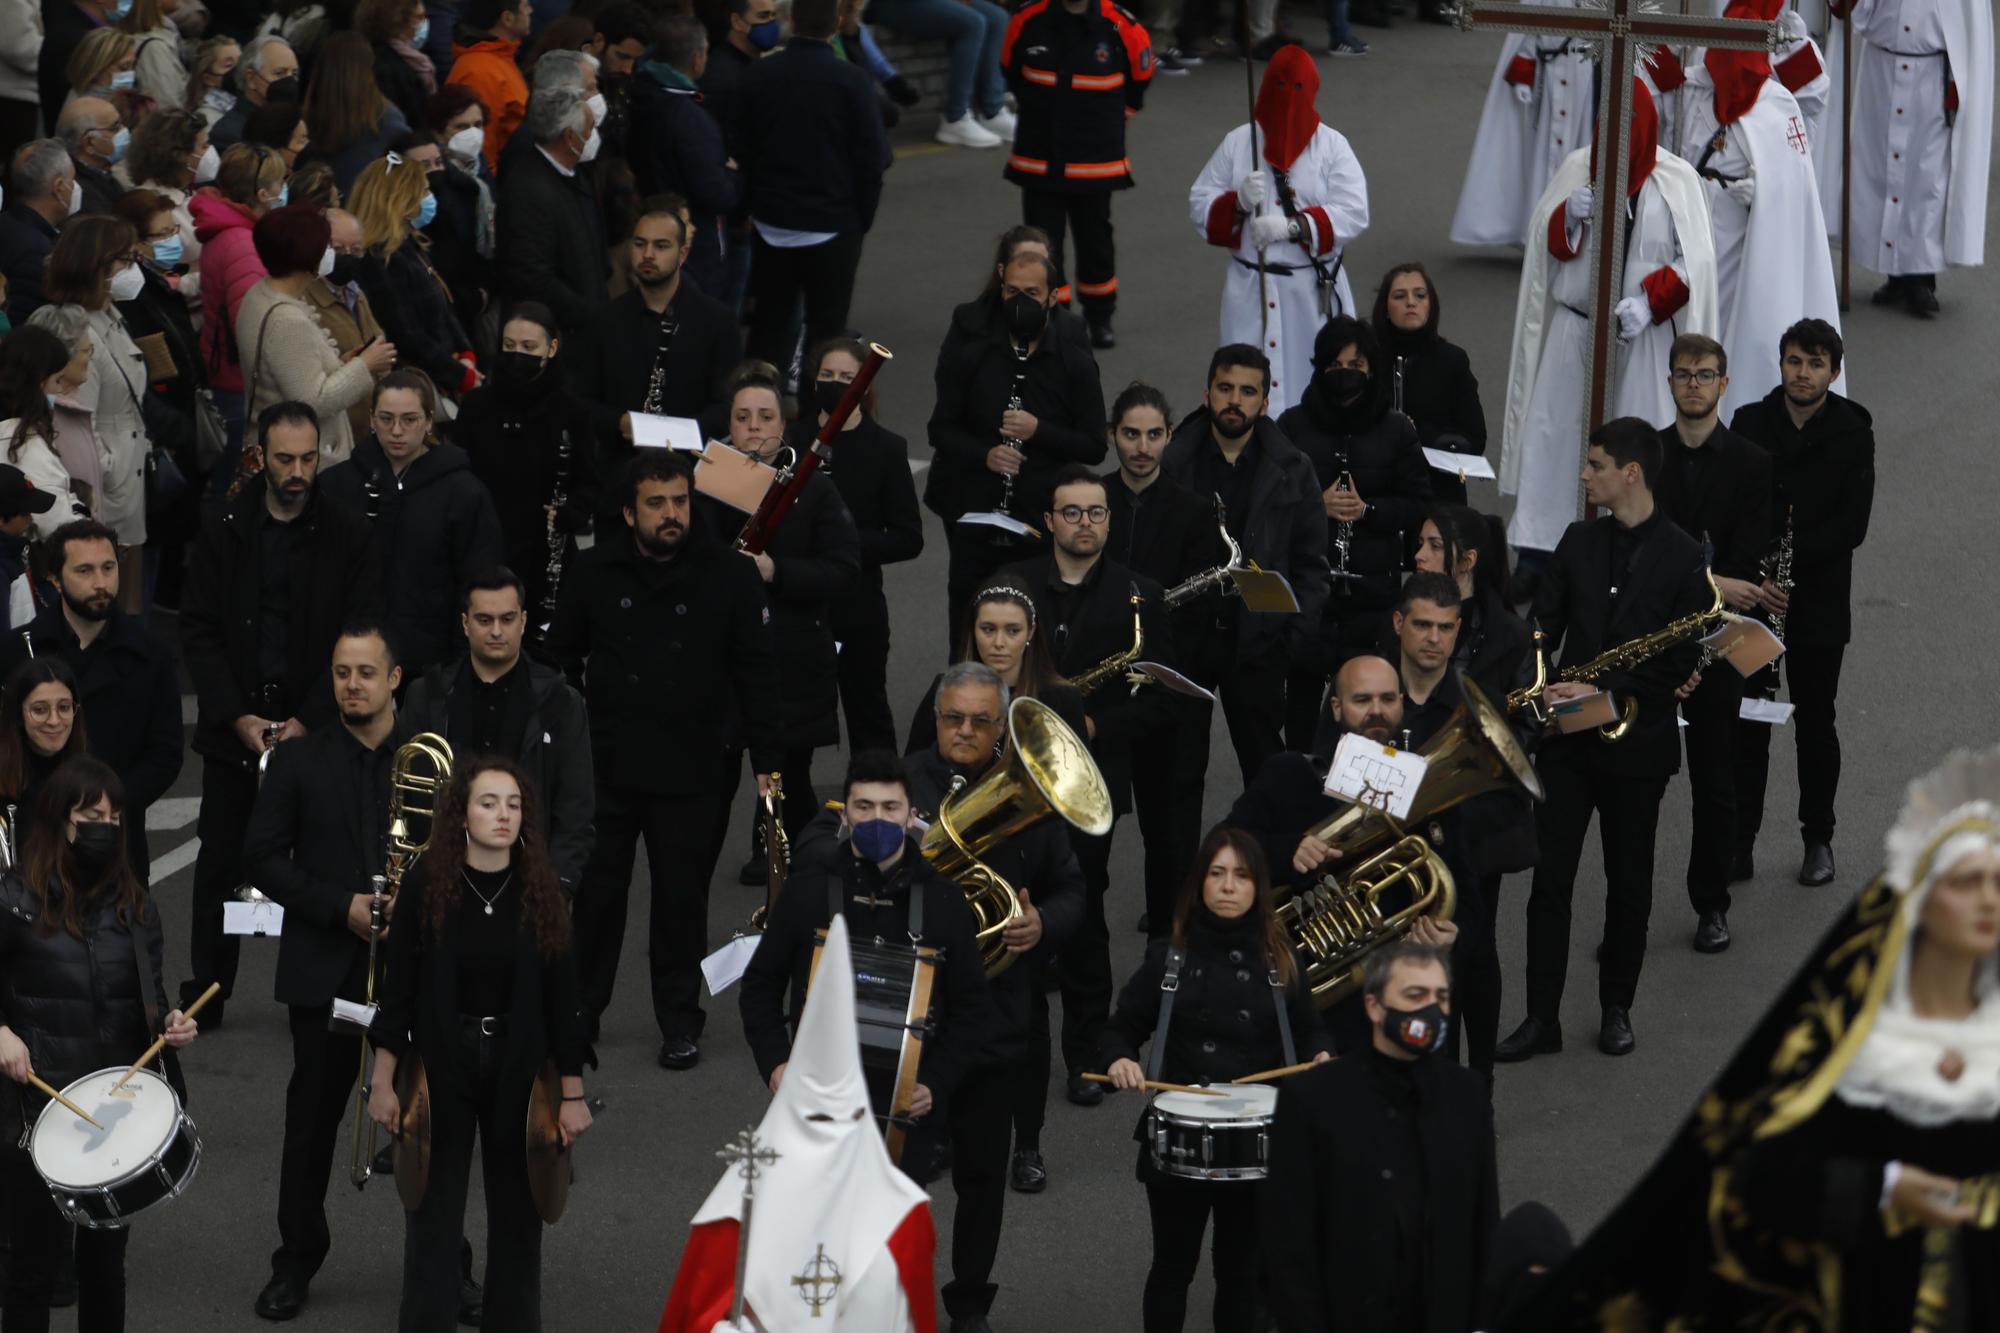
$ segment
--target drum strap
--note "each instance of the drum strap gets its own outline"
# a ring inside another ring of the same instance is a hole
[[[1294,1038],[1289,1019],[1286,988],[1276,968],[1273,964],[1268,970],[1268,978],[1275,1005],[1278,1029],[1282,1045],[1284,1067],[1289,1067],[1297,1063],[1297,1058]]]
[[[1163,1064],[1173,1006],[1186,956],[1185,951],[1173,946],[1166,954],[1165,972],[1161,982],[1161,993],[1159,1013],[1149,1056],[1146,1077],[1151,1081],[1158,1081]]]
[[[907,930],[910,943],[913,947],[920,945],[923,939],[923,926],[924,920],[922,883],[913,883],[909,886],[908,901]],[[839,875],[829,876],[828,885],[830,922],[832,917],[844,914],[847,884]],[[877,900],[869,899],[871,903]]]

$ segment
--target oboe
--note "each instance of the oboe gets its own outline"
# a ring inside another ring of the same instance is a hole
[[[1016,363],[1007,410],[1018,411],[1023,409],[1022,391],[1031,350],[1025,346],[1015,346],[1014,351]],[[1015,474],[1009,473],[1003,476],[1003,492],[999,510],[1011,514]],[[1020,442],[1003,434],[1000,442],[1018,453],[1022,452]]]
[[[545,536],[548,558],[545,574],[545,586],[540,605],[540,617],[533,633],[536,642],[544,642],[552,627],[564,565],[568,537],[559,529],[558,515],[565,505],[572,458],[572,447],[568,429],[564,428],[559,432],[555,477],[547,510]]]

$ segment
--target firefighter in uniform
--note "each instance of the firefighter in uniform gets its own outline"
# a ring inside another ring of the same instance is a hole
[[[1094,347],[1109,348],[1116,344],[1111,322],[1118,288],[1109,201],[1113,192],[1133,185],[1125,141],[1125,122],[1140,109],[1155,68],[1148,32],[1130,12],[1109,0],[1032,0],[1011,19],[1001,53],[1002,68],[1018,100],[1017,127],[1005,175],[1023,189],[1023,220],[1049,234],[1054,261],[1062,270],[1065,231],[1074,232],[1077,287]],[[1067,283],[1057,295],[1068,300]]]

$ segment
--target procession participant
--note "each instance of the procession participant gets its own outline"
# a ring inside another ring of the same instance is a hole
[[[1433,508],[1420,526],[1412,563],[1414,572],[1451,574],[1460,594],[1461,626],[1453,656],[1453,662],[1490,694],[1500,698],[1533,677],[1532,635],[1525,621],[1514,612],[1505,595],[1508,581],[1504,538],[1499,521],[1463,505],[1446,504]]]
[[[1220,343],[1253,345],[1266,353],[1273,365],[1265,389],[1273,417],[1300,400],[1312,375],[1313,336],[1329,317],[1358,313],[1343,268],[1344,250],[1366,230],[1370,221],[1366,177],[1345,136],[1322,122],[1314,107],[1320,80],[1313,59],[1301,46],[1280,47],[1266,67],[1255,105],[1254,122],[1229,131],[1189,190],[1190,219],[1209,244],[1229,248],[1233,262],[1225,278],[1220,326]]]
[[[1087,729],[1083,697],[1053,666],[1053,651],[1040,633],[1035,602],[1025,590],[1003,581],[976,594],[966,616],[968,631],[953,660],[957,662],[975,661],[996,672],[1013,697],[1033,698],[1051,708],[1072,731],[1082,737]],[[933,681],[913,713],[904,754],[920,753],[934,746],[936,697],[942,680],[942,672]]]
[[[85,731],[79,712],[77,683],[68,666],[58,657],[36,658],[16,669],[0,697],[0,799],[8,806],[6,836],[10,860],[18,860],[23,843],[25,823],[31,818],[39,791],[57,769],[71,759],[87,753]]]
[[[1463,245],[1524,247],[1536,240],[1529,227],[1536,204],[1565,158],[1584,143],[1582,128],[1596,117],[1595,44],[1574,38],[1508,33],[1492,75],[1450,231],[1450,240]],[[1574,0],[1553,0],[1557,5],[1574,6]]]
[[[1467,352],[1439,334],[1442,300],[1433,278],[1421,263],[1407,262],[1390,269],[1379,286],[1371,323],[1384,355],[1383,371],[1392,386],[1391,406],[1412,420],[1423,448],[1484,457],[1487,445],[1486,419]],[[1459,473],[1434,468],[1430,481],[1433,494],[1441,501],[1463,504],[1466,498],[1465,482]]]

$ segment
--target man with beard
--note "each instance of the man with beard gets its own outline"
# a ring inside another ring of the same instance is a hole
[[[1798,761],[1799,817],[1805,848],[1797,879],[1808,886],[1829,883],[1837,873],[1831,848],[1841,754],[1834,713],[1845,646],[1851,635],[1852,556],[1868,535],[1875,481],[1872,417],[1864,407],[1830,390],[1842,367],[1843,345],[1839,333],[1823,321],[1807,319],[1787,328],[1781,343],[1782,383],[1759,402],[1737,412],[1732,429],[1767,450],[1774,464],[1773,530],[1781,544],[1759,589],[1759,606],[1788,647],[1784,657],[1746,685],[1746,693],[1769,699],[1775,694],[1780,668],[1789,684]],[[1770,727],[1739,720],[1735,736],[1737,815],[1731,881],[1753,878],[1753,847],[1761,826],[1769,760]],[[1775,574],[1779,563],[1788,564],[1789,588],[1780,586]]]
[[[116,770],[125,787],[127,840],[132,867],[143,883],[149,868],[144,812],[171,787],[183,763],[178,677],[173,654],[143,623],[119,610],[120,576],[115,532],[96,520],[78,519],[60,526],[42,542],[43,557],[59,595],[25,627],[1,639],[0,679],[7,679],[27,657],[60,656],[77,679],[79,717],[87,717],[88,752]]]
[[[762,796],[781,760],[772,704],[779,681],[762,581],[756,564],[691,525],[692,467],[679,453],[651,448],[635,455],[625,473],[623,516],[627,538],[608,532],[565,575],[548,648],[586,695],[596,776],[596,841],[575,897],[578,968],[592,1041],[612,993],[623,941],[637,841],[646,841],[651,885],[649,964],[662,1067],[688,1069],[699,1059],[701,962],[706,950],[709,860],[725,782],[725,728],[735,710]]]
[[[1219,644],[1197,678],[1218,692],[1245,784],[1283,747],[1284,693],[1289,666],[1306,627],[1318,625],[1327,598],[1326,517],[1312,464],[1267,417],[1272,362],[1254,346],[1235,344],[1219,348],[1210,359],[1203,406],[1183,420],[1160,460],[1166,478],[1224,505],[1226,529],[1249,561],[1287,578],[1300,608],[1296,616],[1247,611],[1240,598],[1208,598],[1216,616],[1208,635]],[[1203,745],[1197,785],[1205,775],[1207,747]],[[1208,734],[1206,715],[1199,730]]]
[[[1720,423],[1720,407],[1729,389],[1728,358],[1723,346],[1702,334],[1686,333],[1677,338],[1670,352],[1672,390],[1676,401],[1675,422],[1661,431],[1663,461],[1656,499],[1668,518],[1700,543],[1727,606],[1746,612],[1758,605],[1761,562],[1768,546],[1771,514],[1771,464],[1764,451]],[[1692,807],[1692,828],[1687,867],[1688,897],[1697,917],[1694,948],[1706,954],[1729,948],[1729,861],[1735,847],[1735,737],[1744,679],[1728,664],[1717,662],[1682,687],[1681,710]]]
[[[210,516],[191,555],[181,608],[182,651],[199,705],[191,746],[204,760],[190,931],[190,979],[181,986],[184,1005],[217,981],[224,989],[202,1012],[207,1028],[219,1027],[235,979],[239,940],[223,933],[224,904],[245,882],[242,843],[262,772],[275,745],[329,727],[337,713],[327,665],[341,624],[380,612],[380,572],[363,516],[324,496],[316,485],[320,458],[317,415],[306,403],[280,402],[259,413],[256,429],[264,466],[222,510]]]
[[[687,228],[677,199],[657,195],[644,201],[628,245],[635,287],[598,309],[581,327],[566,332],[570,354],[564,357],[573,396],[584,403],[599,446],[599,476],[615,478],[633,451],[633,412],[701,420],[706,439],[722,435],[726,379],[742,358],[741,334],[733,311],[682,278],[682,265],[687,253]],[[617,487],[607,485],[598,517],[602,531],[615,536],[622,523],[617,510]]]

